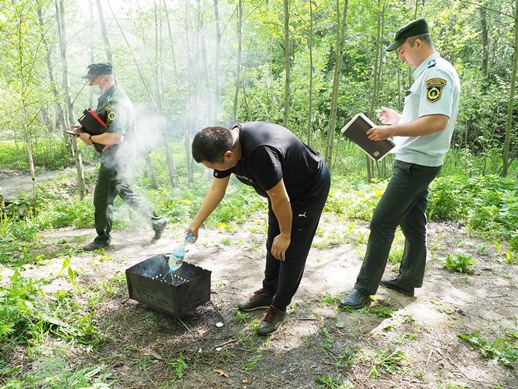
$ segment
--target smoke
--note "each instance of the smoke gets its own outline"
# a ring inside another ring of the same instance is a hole
[[[135,178],[139,176],[143,173],[143,166],[142,162],[149,153],[159,148],[165,141],[165,134],[166,118],[162,115],[156,113],[148,106],[144,104],[140,104],[134,107],[136,124],[134,130],[125,134],[123,142],[117,146],[118,150],[114,155],[115,157],[114,163],[117,168],[118,176],[124,183],[131,184]]]

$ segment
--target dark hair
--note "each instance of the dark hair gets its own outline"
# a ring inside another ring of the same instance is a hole
[[[192,155],[195,161],[199,163],[205,161],[212,163],[224,163],[224,156],[225,152],[231,150],[234,145],[234,142],[232,134],[230,130],[226,128],[217,126],[203,128],[194,137],[192,144]]]

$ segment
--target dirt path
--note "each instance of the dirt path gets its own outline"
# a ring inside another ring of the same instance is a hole
[[[14,175],[5,173],[0,175],[0,196],[3,196],[4,201],[9,201],[21,196],[19,194],[31,192],[34,188],[48,180],[64,173],[62,171],[53,171],[36,175],[34,182],[30,174],[18,174]]]

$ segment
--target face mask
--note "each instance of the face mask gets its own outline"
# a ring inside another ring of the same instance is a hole
[[[90,92],[94,95],[100,95],[102,91],[101,90],[99,86],[100,85],[89,85]]]

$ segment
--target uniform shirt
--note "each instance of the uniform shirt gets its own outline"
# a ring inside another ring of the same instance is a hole
[[[460,93],[460,83],[458,75],[452,65],[436,52],[429,57],[413,72],[414,82],[405,99],[404,109],[399,123],[404,124],[415,120],[423,116],[435,114],[441,114],[450,117],[447,126],[441,131],[426,135],[414,137],[394,137],[396,146],[392,151],[396,159],[405,162],[434,167],[441,166],[444,162],[445,155],[449,148],[457,116]]]
[[[313,179],[317,177],[319,172],[323,165],[321,156],[300,140],[289,130],[279,125],[262,122],[249,122],[236,125],[240,130],[239,139],[241,150],[241,158],[236,166],[231,169],[224,171],[214,170],[213,177],[220,178],[226,177],[232,173],[242,182],[254,188],[259,195],[267,197],[266,191],[274,187],[282,178],[290,198],[293,202],[302,197],[312,185]]]
[[[127,134],[132,132],[135,127],[135,116],[133,106],[125,91],[116,85],[114,85],[99,97],[97,107],[94,112],[107,124],[107,132],[112,133],[118,133]],[[118,145],[112,145],[103,152],[103,158],[116,152]],[[104,145],[94,143],[95,148],[99,152],[103,151]]]

